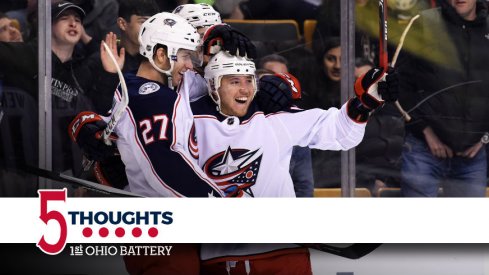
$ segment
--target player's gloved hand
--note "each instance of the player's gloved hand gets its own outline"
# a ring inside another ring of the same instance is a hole
[[[125,166],[121,159],[119,155],[115,156],[111,156],[99,161],[95,162],[94,171],[95,176],[98,182],[104,185],[114,187],[120,189],[124,189],[128,185],[128,181],[127,176],[125,170]]]
[[[397,100],[399,89],[399,84],[398,75],[393,68],[388,68],[388,74],[385,74],[381,68],[373,68],[358,78],[355,83],[354,88],[356,96],[355,98],[349,100],[348,105],[348,115],[354,120],[358,122],[363,122],[367,121],[370,112],[382,106],[386,101],[389,102]]]
[[[73,142],[76,142],[88,159],[93,160],[101,160],[114,155],[117,151],[115,144],[110,145],[106,145],[103,140],[103,131],[106,127],[106,123],[101,116],[93,112],[88,111],[79,113],[72,122],[68,125],[68,133]],[[110,134],[109,140],[115,141],[118,137],[114,134]]]
[[[283,74],[265,75],[260,78],[258,85],[258,91],[256,95],[256,101],[260,110],[267,114],[276,112],[290,108],[294,103],[295,100],[299,100],[301,97],[301,89],[299,81],[292,75],[288,73]]]
[[[378,91],[378,83],[384,75],[382,68],[373,68],[368,71],[356,79],[354,89],[356,96],[361,102],[365,108],[369,110],[373,110],[383,105],[384,101],[381,97]]]
[[[387,74],[385,74],[385,81],[382,81],[378,82],[378,92],[383,100],[386,102],[394,102],[398,99],[399,93],[399,76],[397,72],[398,71],[391,67],[389,67],[387,71]]]
[[[247,56],[248,58],[253,59],[257,57],[256,48],[250,40],[245,35],[226,24],[220,24],[210,27],[205,33],[203,39],[203,49],[205,55],[213,55],[217,53],[222,49],[223,49],[233,55]]]

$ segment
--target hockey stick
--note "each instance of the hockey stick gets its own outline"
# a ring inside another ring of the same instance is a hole
[[[301,246],[309,248],[332,254],[346,258],[351,259],[358,259],[370,253],[382,244],[367,244],[361,243],[353,244],[349,246],[343,248],[330,245],[322,243],[316,243],[314,244],[298,244]]]
[[[392,67],[394,67],[401,49],[404,43],[405,38],[414,21],[418,19],[420,16],[419,14],[413,17],[412,17],[402,34],[400,40],[393,58],[391,64]],[[398,100],[396,100],[394,104],[402,115],[404,119],[406,122],[410,122],[412,118],[411,117],[403,108],[400,104]]]
[[[387,6],[384,2],[384,0],[379,0],[379,66],[383,68],[385,74],[388,68],[388,61],[387,40],[388,40],[387,35]]]
[[[128,95],[127,86],[120,67],[119,66],[117,61],[112,53],[111,49],[108,46],[105,41],[102,41],[103,45],[111,60],[116,68],[118,76],[120,81],[121,90],[121,101],[115,106],[109,121],[106,127],[103,132],[103,139],[105,144],[109,146],[113,144],[109,138],[110,134],[114,131],[116,125],[128,105],[129,101]],[[94,161],[90,160],[86,161],[84,159],[83,168],[83,172],[88,172],[93,165]]]
[[[103,41],[103,45],[109,55],[117,70],[118,75],[122,92],[121,97],[120,103],[117,104],[105,129],[103,135],[104,142],[108,145],[112,144],[109,138],[110,134],[114,131],[116,125],[128,105],[129,101],[127,86],[121,70],[115,58],[107,44]]]
[[[107,195],[119,197],[143,197],[136,194],[115,188],[111,187],[85,180],[79,179],[74,177],[51,171],[35,167],[29,166],[25,166],[22,170],[30,174],[40,177],[46,178],[55,181],[67,183],[82,187],[86,189],[90,190]]]

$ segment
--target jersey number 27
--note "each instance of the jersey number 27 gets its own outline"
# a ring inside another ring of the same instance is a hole
[[[166,140],[168,139],[167,135],[167,131],[169,120],[167,115],[165,114],[162,114],[158,115],[154,115],[152,119],[146,119],[142,120],[139,122],[139,126],[141,130],[143,139],[146,146],[147,145],[153,143],[155,140],[153,133],[153,128],[156,128],[158,123],[162,123],[161,124],[158,136],[158,140]]]

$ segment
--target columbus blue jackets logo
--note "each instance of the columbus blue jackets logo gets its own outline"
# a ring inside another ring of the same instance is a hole
[[[204,165],[203,170],[221,189],[228,197],[242,197],[246,194],[251,197],[254,197],[251,187],[256,183],[262,157],[262,150],[259,149],[252,151],[245,149],[233,149],[229,146],[226,151],[214,155],[207,160]]]
[[[148,82],[144,84],[139,88],[139,94],[145,95],[148,94],[153,93],[159,90],[160,88],[160,87],[157,83],[153,82]]]
[[[176,21],[170,18],[165,18],[167,19],[164,19],[163,23],[166,25],[170,25],[168,26],[173,27],[176,23]]]

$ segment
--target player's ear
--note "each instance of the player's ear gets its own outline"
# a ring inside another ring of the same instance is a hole
[[[167,53],[166,49],[162,47],[159,47],[156,51],[154,55],[154,60],[157,65],[161,68],[168,69],[166,68],[170,68],[170,62]]]
[[[155,55],[155,59],[156,59],[161,62],[163,62],[167,59],[168,59],[167,53],[165,48],[161,47],[160,47],[156,50]]]

